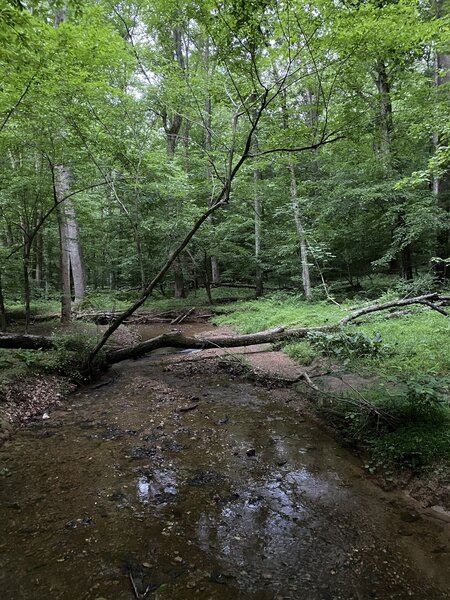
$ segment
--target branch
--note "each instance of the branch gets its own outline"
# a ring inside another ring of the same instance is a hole
[[[43,214],[27,239],[27,243],[31,244],[38,232],[45,222],[56,209],[57,207],[68,199],[75,195],[91,189],[105,185],[109,185],[107,181],[105,181],[90,185],[72,192],[55,203],[47,212]],[[5,257],[5,261],[9,259],[21,249],[24,245],[24,242],[15,248]]]
[[[433,300],[439,300],[439,297],[437,293],[428,294],[416,297],[392,301],[359,309],[339,321],[339,325],[345,325],[363,315],[369,314],[378,311],[386,310],[394,307],[403,306],[414,304],[425,304]],[[449,316],[445,311],[439,310],[447,316]]]
[[[27,94],[30,88],[33,81],[37,75],[38,70],[31,78],[27,84],[23,92],[17,101],[11,109],[7,112],[5,117],[0,127],[0,132],[2,131],[16,110],[23,100]]]
[[[307,146],[290,148],[276,148],[263,151],[259,152],[255,154],[250,154],[248,158],[257,158],[266,155],[276,153],[290,153],[301,152],[309,150],[314,150],[322,146],[344,139],[345,135],[343,135],[332,138],[324,139],[316,143]]]

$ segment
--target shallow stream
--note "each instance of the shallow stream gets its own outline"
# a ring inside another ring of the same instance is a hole
[[[403,599],[437,600],[450,598],[450,551],[448,523],[422,515],[398,495],[385,493],[368,481],[357,460],[302,412],[297,391],[285,389],[269,390],[234,377],[216,365],[216,359],[177,362],[178,357],[160,355],[119,364],[98,383],[72,394],[64,410],[51,410],[49,419],[35,419],[0,450],[0,488],[0,599],[5,600],[129,600],[138,597],[178,600],[237,600],[329,600]]]

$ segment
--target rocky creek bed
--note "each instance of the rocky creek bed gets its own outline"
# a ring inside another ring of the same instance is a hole
[[[178,600],[203,599],[301,600],[418,599],[436,600],[449,598],[450,570],[449,524],[419,511],[399,494],[383,492],[364,477],[360,463],[304,412],[298,391],[249,383],[223,369],[215,356],[192,362],[175,360],[172,354],[121,363],[101,381],[70,396],[64,408],[50,411],[49,419],[35,418],[1,449],[0,508],[0,590],[4,600],[127,600],[138,597]]]

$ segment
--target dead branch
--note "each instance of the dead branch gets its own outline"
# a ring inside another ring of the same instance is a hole
[[[339,325],[345,325],[361,316],[375,312],[385,310],[392,308],[414,304],[423,304],[432,300],[439,300],[439,295],[436,293],[431,293],[420,296],[392,301],[380,304],[371,305],[354,311],[349,315],[339,321]]]

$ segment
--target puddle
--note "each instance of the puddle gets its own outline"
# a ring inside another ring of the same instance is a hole
[[[397,495],[384,493],[365,479],[356,460],[315,424],[299,413],[294,392],[293,402],[285,403],[288,392],[258,388],[214,370],[210,360],[190,371],[172,364],[169,371],[150,358],[118,364],[114,382],[98,389],[87,389],[70,396],[68,410],[50,412],[50,419],[22,430],[0,452],[0,472],[9,474],[0,478],[0,590],[4,600],[129,600],[136,597],[133,585],[144,597],[173,600],[210,599],[291,600],[449,599],[450,547],[447,524],[421,517],[406,520],[404,514],[411,510]],[[179,408],[191,404],[194,396],[197,407],[185,413]],[[146,327],[149,338],[156,334],[154,325]]]

